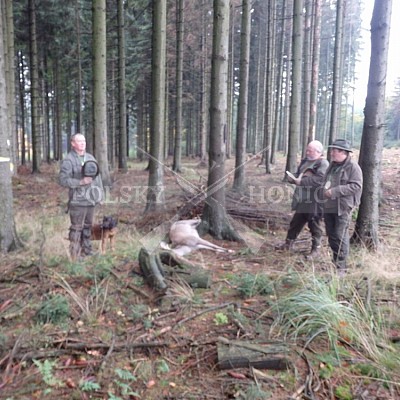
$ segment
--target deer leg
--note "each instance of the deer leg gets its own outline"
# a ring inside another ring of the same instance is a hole
[[[221,252],[225,252],[227,251],[226,249],[208,241],[201,238],[199,238],[196,246],[197,248],[201,248],[208,249]]]

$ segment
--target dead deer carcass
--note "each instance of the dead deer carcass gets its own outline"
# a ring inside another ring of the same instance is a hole
[[[233,252],[232,250],[228,250],[201,238],[195,228],[200,224],[201,220],[197,219],[192,219],[190,220],[183,220],[174,222],[171,227],[169,233],[169,239],[170,237],[172,251],[181,256],[188,254],[194,250],[203,249],[211,250],[217,252]]]

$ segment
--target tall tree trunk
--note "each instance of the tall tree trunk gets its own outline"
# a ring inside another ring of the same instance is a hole
[[[379,244],[378,234],[379,224],[379,200],[381,176],[382,151],[385,132],[385,95],[390,27],[392,0],[375,0],[374,8],[371,23],[371,54],[368,85],[368,89],[364,111],[364,122],[359,163],[363,172],[364,182],[362,196],[353,238],[356,242],[360,242],[371,250],[376,250]]]
[[[125,63],[126,59],[125,54],[125,19],[124,0],[118,0],[118,92],[119,102],[118,106],[119,112],[119,132],[118,139],[119,143],[118,166],[121,172],[127,172],[127,119],[126,90],[126,76],[125,70],[126,68]]]
[[[146,212],[154,211],[165,208],[165,203],[163,181],[163,142],[165,130],[165,101],[166,67],[166,0],[153,0],[153,21],[152,44],[152,84],[151,101],[150,146],[149,175],[146,210]]]
[[[311,88],[310,97],[310,111],[309,120],[308,143],[316,138],[316,125],[317,103],[319,72],[320,53],[321,35],[321,0],[314,0],[314,14],[313,35],[312,64]]]
[[[111,179],[109,169],[107,154],[107,109],[106,70],[106,0],[93,0],[93,79],[93,117],[94,139],[94,152],[98,163],[102,178],[103,183],[106,187],[111,185]]]
[[[45,78],[43,81],[42,94],[43,104],[42,109],[43,107],[43,128],[44,148],[44,152],[45,158],[47,163],[50,163],[51,159],[51,148],[50,143],[51,145],[50,133],[51,129],[50,128],[50,108],[51,100],[49,94],[53,91],[51,87],[50,89],[49,79]],[[43,65],[42,69],[45,71],[45,75],[50,76],[47,53],[45,55],[43,61]]]
[[[284,105],[282,108],[282,129],[281,142],[279,148],[281,148],[286,155],[288,151],[290,124],[290,109],[291,81],[292,59],[292,52],[293,40],[285,40],[285,50],[284,50],[286,57],[285,56],[284,67],[285,74],[284,81],[286,90],[284,96]],[[293,32],[293,24],[290,18],[293,8],[293,0],[285,0],[283,13],[284,17],[282,18],[290,20],[286,34],[288,38],[292,38]]]
[[[54,125],[55,129],[55,137],[57,142],[56,149],[55,160],[61,160],[63,152],[62,145],[62,123],[61,100],[61,81],[59,67],[59,60],[56,59],[54,62],[54,68],[53,66],[54,71],[55,89],[54,88],[55,96],[55,100],[54,98],[55,104],[54,106],[55,110],[54,117],[55,121]],[[70,143],[70,136],[67,135],[67,143]]]
[[[11,0],[5,0],[5,13],[6,21],[5,30],[6,34],[5,49],[5,63],[7,87],[7,104],[9,116],[10,129],[11,135],[10,134],[11,148],[11,156],[12,164],[16,167],[18,156],[18,142],[16,125],[15,82],[14,39],[13,1]],[[14,168],[12,172],[15,172]]]
[[[18,51],[18,81],[19,87],[18,85],[20,107],[21,131],[20,139],[21,165],[26,165],[26,129],[25,112],[26,108],[25,101],[25,68],[24,59],[22,51]]]
[[[208,170],[207,197],[202,218],[201,230],[206,231],[215,237],[221,239],[236,240],[238,237],[229,224],[225,208],[225,186],[227,182],[227,178],[224,172],[226,152],[227,107],[227,89],[228,65],[230,0],[214,0],[213,5],[214,14],[213,21],[213,39],[211,85],[210,118],[209,172]]]
[[[169,103],[168,99],[169,87],[169,81],[167,78],[169,76],[168,71],[168,63],[166,62],[165,74],[166,78],[165,87],[164,94],[165,98],[164,102],[165,106],[164,115],[164,136],[162,140],[163,142],[163,154],[162,159],[164,159],[168,157],[166,149],[168,141],[169,133]]]
[[[291,97],[290,106],[289,135],[288,154],[286,164],[286,170],[295,171],[297,166],[297,161],[298,145],[300,136],[301,122],[301,104],[302,82],[302,56],[303,34],[303,0],[294,0],[293,7],[293,46],[292,81]]]
[[[11,176],[11,155],[10,136],[12,133],[9,129],[9,114],[7,106],[7,89],[5,73],[5,60],[4,45],[5,41],[3,35],[4,31],[3,26],[3,20],[0,16],[0,205],[0,218],[1,222],[0,227],[0,252],[5,253],[16,249],[21,246],[16,233],[14,218],[12,185]],[[2,8],[0,4],[0,9]]]
[[[29,22],[30,44],[30,68],[31,90],[31,124],[32,146],[32,173],[40,173],[41,151],[41,141],[39,121],[39,73],[37,41],[36,30],[36,13],[35,0],[29,0]]]
[[[137,123],[137,144],[138,152],[137,156],[140,162],[144,160],[144,158],[146,149],[145,144],[145,127],[144,129],[145,123],[145,90],[143,82],[136,89],[136,97],[138,100],[137,113],[136,117]]]
[[[168,117],[171,121],[165,128],[168,138],[164,146],[167,149],[164,149],[164,158],[174,155],[174,147],[175,137],[174,135],[176,122],[175,113],[176,109],[174,96],[171,94],[168,98],[167,104],[168,112],[166,108],[166,114]]]
[[[337,0],[336,21],[335,43],[334,50],[333,82],[332,91],[332,99],[330,120],[329,143],[331,143],[336,139],[339,128],[340,116],[341,100],[342,90],[341,86],[342,78],[342,69],[343,37],[344,11],[344,0]]]
[[[252,137],[251,146],[251,150],[254,154],[260,150],[260,136],[259,132],[262,125],[263,117],[263,106],[262,108],[263,101],[259,101],[264,98],[264,87],[263,83],[264,79],[264,72],[262,67],[265,57],[265,51],[264,40],[266,40],[266,33],[265,35],[266,24],[258,23],[257,46],[257,53],[256,76],[256,80],[257,84],[255,88],[255,97],[253,106],[254,108],[253,119],[254,117],[254,131]]]
[[[108,161],[112,169],[115,165],[116,139],[116,102],[117,91],[114,85],[110,85],[107,95],[108,102],[107,107],[107,151]],[[113,59],[108,63],[108,68],[111,82],[116,82],[117,80],[116,76],[117,72],[116,71],[115,60]]]
[[[81,39],[80,14],[79,0],[76,0],[75,10],[76,16],[76,38],[77,48],[76,52],[77,66],[77,71],[76,94],[76,133],[83,133],[82,130],[82,72],[81,51],[81,47],[80,43]]]
[[[228,57],[228,67],[227,90],[227,119],[226,132],[225,145],[226,157],[230,160],[232,153],[232,139],[233,119],[234,97],[234,80],[235,72],[234,74],[235,62],[234,64],[235,56],[235,45],[234,41],[235,33],[235,10],[230,6],[229,25],[229,36],[228,53],[231,57]]]
[[[318,118],[317,125],[319,128],[321,142],[325,143],[329,142],[329,131],[330,127],[329,125],[331,109],[330,97],[331,93],[327,90],[322,90],[322,99],[320,100],[322,112],[318,113]],[[329,61],[331,58],[331,42],[329,41],[326,47],[327,47],[321,66],[324,66],[324,70],[322,73],[325,77],[329,76],[331,70]]]
[[[282,108],[284,103],[283,100],[284,93],[282,89],[283,89],[283,78],[284,63],[283,59],[285,44],[285,35],[287,27],[287,17],[286,19],[287,2],[288,1],[284,0],[282,7],[282,11],[281,15],[283,21],[278,45],[279,47],[277,58],[277,72],[276,80],[277,84],[276,97],[276,102],[274,120],[272,139],[271,148],[271,155],[270,160],[271,164],[275,164],[275,159],[278,139],[282,124]]]
[[[240,53],[240,73],[239,80],[240,88],[238,104],[238,111],[236,152],[235,169],[233,188],[239,192],[243,192],[245,187],[245,172],[246,150],[247,128],[248,93],[249,81],[249,68],[250,46],[251,20],[251,16],[250,12],[251,8],[250,0],[242,0],[241,42]]]
[[[200,138],[200,155],[201,163],[205,164],[207,157],[207,92],[206,88],[207,62],[207,34],[205,11],[203,11],[201,15],[202,15],[202,28],[201,41],[200,45],[201,47],[200,51],[201,55],[200,82]],[[202,5],[201,10],[205,9],[205,0],[202,0]]]
[[[270,175],[271,171],[271,148],[272,144],[273,122],[274,113],[273,112],[275,104],[276,94],[274,89],[275,85],[275,70],[273,61],[275,56],[275,47],[274,20],[275,0],[270,0],[267,5],[267,21],[266,58],[266,76],[265,105],[264,128],[264,152],[265,172]]]
[[[301,146],[302,158],[306,157],[306,149],[308,142],[308,136],[310,116],[309,110],[310,110],[311,82],[311,54],[312,44],[311,31],[312,5],[312,0],[306,0],[305,9],[305,30],[303,52],[303,88],[302,115],[302,129]]]
[[[183,73],[183,45],[184,23],[184,4],[183,0],[176,0],[176,105],[176,109],[175,142],[174,151],[173,170],[176,172],[181,172],[182,138],[182,95]],[[187,145],[190,143],[187,137]]]

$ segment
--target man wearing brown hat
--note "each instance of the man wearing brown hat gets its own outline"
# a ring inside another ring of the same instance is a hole
[[[347,267],[347,259],[349,251],[349,234],[348,229],[353,209],[359,205],[361,197],[363,181],[362,171],[359,165],[351,159],[352,150],[349,141],[342,139],[337,139],[330,146],[330,164],[325,175],[325,182],[323,187],[324,207],[324,215],[326,230],[330,247],[333,253],[333,261],[335,265],[340,272],[346,271]]]

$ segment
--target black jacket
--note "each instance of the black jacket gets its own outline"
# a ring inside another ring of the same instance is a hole
[[[320,201],[318,192],[324,180],[325,173],[329,164],[327,160],[323,158],[320,158],[316,160],[311,160],[303,159],[299,165],[296,174],[297,178],[302,173],[302,177],[300,185],[296,186],[292,202],[292,210],[301,213],[305,213],[319,215],[323,212],[320,206]]]

